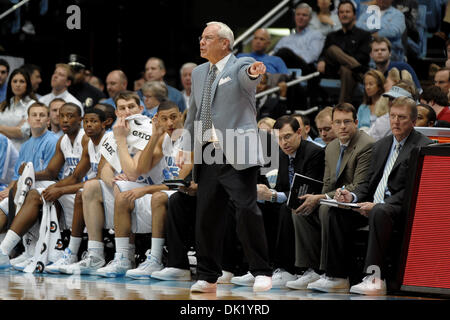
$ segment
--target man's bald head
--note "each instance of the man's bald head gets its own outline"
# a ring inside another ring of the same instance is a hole
[[[112,98],[119,92],[127,89],[128,81],[127,77],[123,71],[121,70],[112,70],[108,75],[106,79],[106,85],[109,96]]]
[[[252,46],[252,51],[261,54],[265,53],[270,44],[270,35],[267,29],[261,28],[259,29],[258,29],[254,32],[254,36],[251,44]]]

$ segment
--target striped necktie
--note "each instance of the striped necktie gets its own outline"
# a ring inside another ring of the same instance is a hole
[[[212,85],[216,77],[217,66],[212,65],[209,72],[204,86],[202,98],[200,118],[202,125],[202,140],[204,144],[209,141],[211,137],[210,133],[205,135],[205,132],[212,129],[211,106],[211,91]]]
[[[388,178],[390,173],[397,158],[398,157],[401,146],[400,144],[397,144],[394,149],[393,153],[392,153],[390,158],[388,159],[384,169],[383,175],[378,185],[374,195],[374,203],[384,203],[385,190],[386,190]]]
[[[289,157],[289,164],[288,168],[289,180],[289,185],[293,184],[292,183],[293,178],[295,173],[294,168],[294,157]]]

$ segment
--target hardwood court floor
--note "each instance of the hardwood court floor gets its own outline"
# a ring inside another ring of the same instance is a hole
[[[427,300],[441,300],[437,297],[426,297],[414,295],[380,296],[370,297],[352,294],[329,294],[310,291],[291,290],[286,288],[274,288],[267,292],[259,293],[253,293],[251,287],[242,287],[228,284],[219,286],[216,294],[191,294],[189,290],[193,282],[179,281],[133,280],[126,278],[116,278],[111,279],[94,276],[35,274],[30,274],[12,270],[2,270],[0,274],[0,300],[406,300],[410,301]]]

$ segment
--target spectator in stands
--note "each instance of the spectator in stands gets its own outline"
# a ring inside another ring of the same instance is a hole
[[[389,91],[392,87],[396,85],[400,80],[405,80],[414,83],[412,75],[406,69],[399,71],[399,69],[395,68],[390,69],[387,73],[386,82],[385,80],[384,88],[385,92]]]
[[[157,113],[158,107],[160,103],[164,100],[168,99],[168,89],[164,83],[159,81],[146,81],[141,89],[143,94],[145,106],[146,108],[143,112],[143,114],[151,118]]]
[[[25,121],[28,117],[27,111],[29,106],[34,103],[36,99],[33,93],[30,78],[28,72],[24,69],[19,68],[13,71],[8,81],[6,97],[5,101],[0,104],[0,133],[8,137],[12,142],[17,150],[20,150],[20,145],[30,137],[30,129],[29,124]]]
[[[446,57],[447,59],[445,63],[445,67],[449,69],[450,69],[450,38],[448,41],[447,39],[446,46]],[[450,6],[449,7],[450,9]]]
[[[104,93],[98,89],[89,84],[86,80],[86,70],[89,70],[88,66],[88,62],[85,58],[75,54],[70,54],[68,65],[72,68],[74,78],[69,88],[69,92],[75,96],[82,104],[84,108],[92,107],[105,97]]]
[[[388,111],[391,104],[393,100],[397,98],[402,96],[410,98],[415,100],[417,96],[416,93],[417,91],[415,87],[413,82],[408,80],[401,80],[394,85],[391,89],[383,94],[383,97],[388,98],[387,100],[380,98],[376,107],[375,111],[378,115],[376,120],[371,126],[368,133],[371,136],[377,141],[386,136],[390,134],[389,112]]]
[[[184,100],[183,96],[180,91],[164,82],[165,81],[163,79],[166,73],[166,69],[163,60],[155,57],[152,57],[147,60],[145,67],[145,71],[144,76],[145,81],[160,81],[165,83],[168,90],[168,98],[179,106],[180,112],[183,113],[186,108],[185,100]],[[142,91],[140,88],[137,92],[142,101],[144,99]]]
[[[51,101],[56,98],[62,98],[66,103],[70,102],[82,107],[81,102],[71,94],[69,93],[68,88],[71,84],[73,80],[73,74],[72,70],[68,64],[56,64],[54,72],[51,79],[51,83],[52,91],[48,94],[43,96],[39,101],[43,103],[48,106]],[[83,107],[82,110],[83,113]]]
[[[359,209],[348,210],[337,208],[329,208],[329,228],[327,252],[326,276],[309,285],[308,288],[329,292],[348,292],[349,288],[348,276],[350,271],[350,262],[348,258],[353,243],[352,232],[364,226],[369,225],[369,233],[367,250],[363,272],[367,275],[360,284],[351,287],[349,292],[367,295],[386,295],[386,284],[387,268],[386,259],[388,250],[398,255],[400,243],[392,242],[392,230],[402,231],[406,212],[402,210],[403,202],[406,201],[405,192],[407,177],[410,173],[409,162],[411,151],[416,147],[429,145],[432,141],[420,133],[414,130],[417,114],[416,102],[412,99],[404,97],[395,99],[389,110],[389,115],[392,134],[375,143],[372,150],[371,161],[367,178],[353,192],[338,189],[335,195],[337,201],[358,203]],[[374,272],[368,266],[378,266],[381,272]],[[393,258],[395,266],[396,258],[394,254]]]
[[[60,98],[56,98],[50,102],[49,107],[49,115],[50,121],[49,130],[53,132],[58,138],[63,135],[63,133],[60,127],[59,115],[59,111],[61,107],[66,102],[62,99]]]
[[[37,93],[40,83],[42,82],[41,73],[41,69],[39,66],[32,64],[25,64],[20,68],[24,68],[29,73],[30,79],[32,86],[32,90],[38,100],[42,96]]]
[[[371,37],[369,33],[355,26],[356,22],[356,10],[352,1],[341,1],[338,7],[338,11],[339,19],[342,25],[342,29],[331,33],[327,37],[316,69],[325,76],[334,78],[339,77],[341,81],[341,86],[339,102],[351,102],[356,85],[362,78],[363,73],[368,70]]]
[[[434,85],[439,87],[447,96],[450,95],[450,69],[445,68],[441,68],[435,73],[434,78]]]
[[[7,81],[10,69],[9,63],[5,60],[4,59],[0,59],[0,103],[2,103],[6,98],[7,85]]]
[[[294,114],[293,116],[299,123],[301,130],[301,135],[303,140],[306,140],[312,142],[317,145],[321,147],[323,147],[323,145],[319,143],[314,141],[312,137],[310,135],[311,130],[312,130],[309,117],[305,115]]]
[[[267,29],[262,28],[255,30],[251,44],[252,53],[241,53],[236,56],[239,57],[251,57],[258,61],[260,61],[264,63],[266,67],[266,71],[271,74],[287,74],[289,73],[285,63],[280,57],[276,56],[267,55],[266,53],[271,43],[271,39],[270,34]]]
[[[135,79],[133,83],[133,91],[137,92],[141,89],[143,84],[145,81],[144,76],[144,72],[140,72],[139,74],[139,78]]]
[[[435,126],[436,118],[436,113],[432,107],[427,104],[422,104],[422,103],[417,105],[418,115],[417,120],[415,126],[418,127],[433,127]]]
[[[279,40],[274,49],[275,55],[281,57],[289,69],[290,68],[298,68],[302,69],[302,74],[306,75],[315,71],[316,69],[314,64],[318,59],[324,45],[325,37],[318,31],[312,29],[309,25],[312,13],[312,9],[307,3],[300,3],[295,10],[295,20],[296,32]]]
[[[405,55],[408,61],[410,56],[413,59],[417,60],[416,56],[417,57],[420,53],[420,36],[417,23],[417,19],[419,14],[419,4],[417,0],[393,0],[393,7],[402,12],[405,18],[405,22],[406,30],[403,35],[402,40],[403,46],[405,50]],[[422,39],[425,41],[427,39]]]
[[[339,30],[342,26],[337,13],[334,12],[335,6],[334,2],[330,0],[317,0],[316,4],[312,6],[313,10],[310,23],[310,27],[322,33],[325,37],[331,32]]]
[[[185,101],[186,107],[187,108],[189,108],[189,100],[191,93],[191,77],[192,71],[197,65],[197,64],[190,62],[183,64],[181,68],[180,69],[180,73],[181,83],[183,87],[182,93]]]
[[[127,89],[128,81],[126,74],[121,70],[113,70],[107,75],[106,82],[106,86],[109,97],[108,99],[102,101],[102,102],[107,103],[115,107],[114,99],[115,95],[119,92],[124,91]]]
[[[295,237],[291,209],[288,208],[287,203],[288,196],[294,173],[298,173],[318,180],[322,180],[324,168],[324,153],[323,149],[308,141],[302,140],[301,128],[298,121],[294,117],[286,115],[278,119],[274,125],[280,146],[279,159],[279,165],[276,185],[273,190],[263,184],[257,184],[257,190],[258,200],[265,202],[262,209],[263,215],[274,214],[278,213],[278,228],[276,237],[267,236],[268,239],[277,238],[274,262],[276,269],[273,274],[272,279],[272,283],[273,287],[277,287],[284,286],[286,282],[296,279],[295,258]],[[231,282],[238,285],[252,286],[254,279],[252,274],[248,273],[244,275],[232,278]]]
[[[360,10],[361,14],[358,19],[356,25],[360,28],[368,31],[372,33],[373,37],[385,37],[389,39],[392,44],[392,52],[391,59],[394,61],[405,61],[405,53],[402,42],[402,37],[406,29],[405,20],[403,13],[393,7],[392,4],[393,0],[376,0],[376,5],[381,9],[381,20],[376,14],[376,12],[366,10],[368,9],[367,5],[361,5]]]
[[[104,92],[105,87],[103,81],[98,77],[94,75],[92,75],[89,80],[88,83],[94,87],[98,89],[102,92]]]
[[[423,93],[420,96],[420,103],[427,104],[433,108],[436,114],[438,120],[442,120],[450,122],[450,109],[448,105],[448,98],[446,94],[437,86],[432,86],[424,89]]]
[[[385,77],[387,77],[388,73],[391,69],[395,68],[400,72],[404,70],[408,71],[411,75],[414,82],[419,91],[421,90],[421,86],[418,78],[414,70],[408,63],[401,61],[391,61],[391,54],[392,56],[391,50],[392,46],[390,41],[385,37],[375,37],[371,44],[371,48],[370,57],[374,62],[378,71],[382,72]]]
[[[265,130],[269,132],[272,132],[273,128],[274,123],[275,125],[276,120],[272,118],[268,117],[263,117],[265,118],[260,119],[257,124],[259,130]]]
[[[364,181],[369,170],[371,151],[375,140],[362,131],[357,129],[356,109],[350,103],[342,103],[333,108],[332,114],[333,120],[333,128],[338,138],[328,145],[325,152],[325,169],[323,183],[322,194],[307,194],[299,198],[305,201],[295,210],[293,216],[296,241],[296,266],[305,271],[301,277],[296,280],[287,282],[286,286],[293,289],[306,289],[308,284],[319,279],[321,270],[326,270],[328,225],[328,211],[330,207],[325,205],[320,205],[320,200],[334,197],[336,189],[344,186],[348,190],[353,191],[358,185]]]
[[[367,72],[364,76],[364,94],[363,103],[359,106],[357,115],[358,121],[358,127],[359,129],[364,127],[368,130],[375,121],[377,117],[376,112],[376,104],[379,99],[384,92],[384,85],[385,79],[381,72],[372,69]]]
[[[262,96],[256,99],[257,119],[260,119],[264,117],[270,117],[276,119],[286,114],[287,106],[287,94],[288,88],[286,82],[282,81],[278,83],[279,91],[274,93]],[[261,76],[261,80],[257,86],[256,92],[259,93],[269,89],[268,84],[268,75],[267,73]]]
[[[316,115],[315,120],[316,125],[319,135],[314,141],[319,143],[325,146],[327,145],[336,138],[336,134],[332,128],[332,113],[333,107],[327,106]]]

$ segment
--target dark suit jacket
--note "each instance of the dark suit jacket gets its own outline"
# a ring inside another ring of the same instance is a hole
[[[318,180],[322,181],[324,170],[324,149],[309,141],[302,140],[296,154],[294,161],[294,170],[295,172],[309,177]],[[289,156],[285,154],[281,149],[279,152],[279,168],[275,190],[279,192],[285,192],[286,196],[289,196],[290,187],[288,170],[289,162]]]
[[[415,147],[427,145],[433,143],[430,139],[413,129],[401,150],[388,178],[388,186],[391,196],[385,198],[385,203],[392,205],[401,206],[404,199],[404,193],[406,185],[407,176],[409,173],[409,165],[410,153]],[[385,164],[389,155],[393,140],[393,136],[389,135],[375,143],[372,152],[371,165],[366,180],[357,187],[354,192],[358,198],[358,202],[362,202],[367,201],[372,202],[378,184],[382,177]]]

